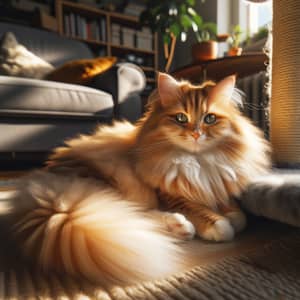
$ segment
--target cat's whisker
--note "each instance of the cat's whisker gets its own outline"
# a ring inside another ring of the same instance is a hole
[[[245,102],[244,104],[244,108],[246,108],[251,110],[262,111],[263,111],[267,108],[262,104],[254,104],[249,102]]]

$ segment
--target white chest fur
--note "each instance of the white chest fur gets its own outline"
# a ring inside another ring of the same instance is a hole
[[[203,204],[215,205],[216,199],[222,200],[229,197],[224,184],[224,180],[233,182],[236,181],[236,174],[233,168],[229,164],[225,162],[223,157],[216,154],[208,154],[198,157],[194,155],[182,154],[173,158],[169,167],[165,175],[165,186],[172,194],[172,185],[176,180],[176,185],[183,196],[191,200],[200,199],[205,203]]]
[[[196,157],[189,155],[181,155],[172,159],[171,165],[166,175],[165,182],[168,187],[172,182],[175,179],[180,175],[185,177],[190,183],[196,186],[199,185],[200,174],[201,170],[200,162],[196,159]]]

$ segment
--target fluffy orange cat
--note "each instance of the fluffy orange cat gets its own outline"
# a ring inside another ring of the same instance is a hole
[[[181,253],[175,238],[190,239],[196,234],[204,239],[216,241],[228,241],[234,238],[235,233],[241,231],[246,226],[246,217],[233,200],[256,176],[263,174],[269,167],[269,146],[262,134],[238,109],[239,102],[235,95],[235,76],[227,77],[216,85],[210,82],[195,86],[185,81],[179,82],[166,74],[159,74],[157,90],[150,97],[148,111],[135,126],[127,122],[116,122],[111,126],[100,126],[92,135],[84,135],[66,142],[66,146],[57,149],[49,159],[46,169],[34,172],[22,180],[11,203],[11,213],[5,215],[11,233],[25,256],[34,261],[44,270],[52,269],[83,277],[91,281],[108,285],[116,283],[131,283],[141,280],[158,278],[177,270],[180,265]]]

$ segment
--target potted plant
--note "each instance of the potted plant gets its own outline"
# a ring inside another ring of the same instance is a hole
[[[269,32],[269,28],[266,26],[262,26],[264,27],[260,27],[257,33],[256,33],[252,36],[248,36],[244,42],[243,43],[243,52],[263,52],[268,38]]]
[[[174,54],[176,43],[179,37],[184,42],[186,38],[187,32],[192,28],[194,32],[198,32],[198,30],[203,24],[202,19],[195,10],[196,0],[172,0],[168,1],[156,0],[146,0],[146,6],[140,17],[141,22],[151,28],[153,32],[160,32],[163,38],[164,48],[164,53],[166,60],[165,70],[168,72],[171,65]]]
[[[198,29],[195,33],[197,38],[198,43],[194,44],[192,48],[192,54],[194,61],[198,61],[209,60],[217,58],[218,52],[218,44],[216,40],[217,27],[215,23],[209,22],[203,22],[201,18],[201,22],[199,27],[198,25]]]
[[[241,41],[242,36],[243,32],[240,26],[241,25],[235,25],[229,38],[228,37],[228,42],[230,46],[228,53],[228,56],[238,56],[242,54],[242,47],[240,47]]]

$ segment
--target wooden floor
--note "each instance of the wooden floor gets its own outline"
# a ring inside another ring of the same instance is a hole
[[[211,264],[223,258],[233,256],[240,255],[263,246],[271,242],[281,238],[294,231],[299,231],[299,229],[277,222],[268,220],[261,218],[249,216],[246,230],[238,234],[233,241],[224,243],[216,243],[204,241],[198,238],[192,241],[186,242],[183,246],[186,250],[188,254],[186,255],[191,259],[188,264],[195,265],[206,265]],[[23,172],[0,172],[0,180],[14,178],[24,174]],[[6,187],[0,187],[0,194]]]

